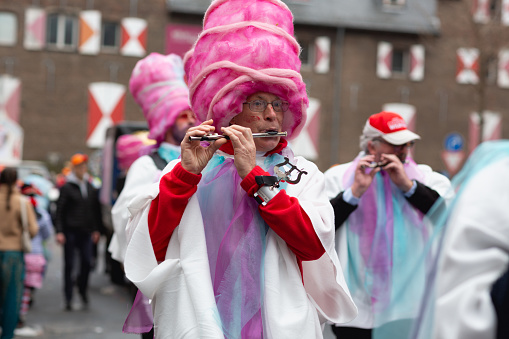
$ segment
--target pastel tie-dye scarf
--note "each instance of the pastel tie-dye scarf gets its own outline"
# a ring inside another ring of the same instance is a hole
[[[421,256],[423,247],[428,238],[429,229],[423,219],[423,214],[410,204],[399,189],[391,181],[388,174],[383,170],[376,174],[371,185],[361,198],[358,207],[349,217],[345,224],[346,228],[348,252],[348,268],[345,273],[347,282],[355,302],[369,307],[374,316],[374,327],[382,324],[392,318],[397,318],[411,312],[413,300],[412,293],[423,288],[424,280],[424,271],[416,272],[423,277],[415,280],[416,284],[412,288],[408,288],[408,298],[402,298],[400,303],[395,306],[392,302],[395,290],[400,290],[400,285],[405,282],[401,279],[406,276],[412,262]],[[405,171],[410,179],[414,179],[422,182],[423,176],[413,159],[408,159],[404,165]],[[362,153],[353,162],[344,177],[344,187],[350,187],[353,182],[355,169]]]
[[[225,337],[229,339],[240,338],[263,338],[262,309],[263,299],[265,242],[268,226],[261,217],[258,211],[258,203],[245,192],[240,185],[241,179],[238,175],[232,157],[227,157],[215,154],[203,172],[203,176],[198,188],[197,194],[203,218],[212,281],[218,313],[216,318],[222,327]],[[273,176],[273,166],[284,161],[282,155],[274,154],[265,158],[261,167]]]

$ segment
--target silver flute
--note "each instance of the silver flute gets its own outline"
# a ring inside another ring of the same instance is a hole
[[[225,135],[215,134],[211,134],[213,135],[197,136],[190,136],[189,139],[191,141],[196,141],[194,140],[203,141],[212,141],[217,140],[223,138],[229,139],[229,137]],[[266,137],[276,137],[287,136],[287,132],[283,132],[269,131],[270,132],[258,133],[253,133],[253,138]]]

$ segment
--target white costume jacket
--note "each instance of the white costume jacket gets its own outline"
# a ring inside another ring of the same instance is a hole
[[[324,192],[324,177],[314,164],[301,157],[295,157],[296,166],[308,172],[297,185],[288,185],[286,190],[288,195],[298,198],[300,205],[309,217],[325,251],[319,260],[302,262],[303,270],[302,277],[295,255],[278,235],[269,228],[266,238],[266,246],[264,262],[264,289],[262,310],[264,337],[276,339],[287,338],[322,338],[322,325],[327,321],[339,323],[351,321],[356,316],[357,311],[349,293],[334,246],[334,223],[333,210]],[[156,333],[156,338],[225,338],[216,318],[217,310],[210,275],[203,220],[198,200],[196,193],[191,197],[179,225],[172,234],[164,261],[158,264],[153,250],[147,224],[150,205],[159,192],[159,185],[154,183],[149,191],[140,191],[137,197],[129,204],[130,218],[127,228],[128,243],[125,261],[126,276],[152,301]],[[178,160],[169,163],[163,172],[170,172]],[[263,163],[264,157],[257,157],[257,163]],[[225,153],[224,157],[232,157]]]
[[[435,324],[433,338],[442,339],[491,339],[496,337],[497,318],[490,295],[493,283],[506,271],[509,264],[509,158],[505,154],[505,158],[487,166],[476,174],[463,190],[449,219],[438,268],[436,284]],[[501,153],[494,155],[501,157]]]
[[[137,159],[131,166],[127,174],[125,184],[111,211],[112,215],[112,220],[114,231],[108,250],[111,254],[113,259],[121,263],[124,263],[125,252],[127,247],[125,230],[129,217],[129,212],[127,207],[129,203],[137,194],[141,190],[149,188],[151,184],[158,181],[160,176],[161,171],[155,165],[153,160],[150,156],[146,155]]]

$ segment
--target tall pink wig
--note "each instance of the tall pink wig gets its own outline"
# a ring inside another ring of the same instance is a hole
[[[149,138],[154,139],[159,145],[164,139],[165,135],[168,130],[175,122],[180,113],[186,109],[190,109],[189,100],[189,91],[187,86],[184,81],[184,72],[182,60],[178,55],[172,54],[166,56],[156,53],[152,53],[137,63],[134,68],[130,79],[129,86],[131,92],[135,100],[141,108],[146,119],[150,130]]]
[[[260,91],[274,94],[290,103],[289,110],[284,114],[283,130],[288,132],[289,139],[298,135],[306,120],[306,110],[309,103],[304,82],[300,73],[301,63],[299,57],[300,47],[293,35],[293,17],[288,7],[280,0],[214,0],[205,14],[203,29],[193,47],[184,57],[184,65],[189,85],[191,106],[199,121],[214,119],[214,125],[218,128],[228,125],[231,119],[242,111],[242,105],[248,96]]]

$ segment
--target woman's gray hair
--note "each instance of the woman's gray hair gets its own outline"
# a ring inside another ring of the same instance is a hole
[[[360,147],[361,151],[365,151],[367,154],[367,150],[368,142],[383,135],[383,133],[378,130],[374,128],[369,124],[369,120],[368,120],[365,125],[361,136],[360,137]]]

